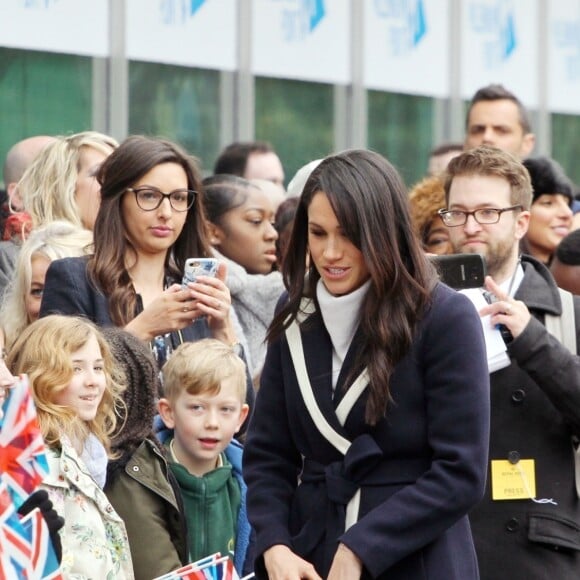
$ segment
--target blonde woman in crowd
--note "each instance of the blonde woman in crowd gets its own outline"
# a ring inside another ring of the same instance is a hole
[[[24,211],[29,214],[33,229],[56,220],[65,220],[77,226],[92,230],[100,203],[100,187],[96,179],[96,174],[102,163],[118,145],[112,137],[93,131],[87,131],[64,137],[58,137],[41,151],[25,172],[17,187],[23,203]],[[20,245],[12,240],[0,242],[0,299],[12,278]]]
[[[37,227],[46,223],[57,220],[66,220],[80,227],[92,230],[100,203],[100,187],[96,179],[96,174],[102,163],[117,146],[117,142],[109,136],[92,131],[88,131],[65,137],[61,137],[44,148],[23,176],[19,185],[19,191],[23,201],[24,209],[31,215],[33,227]]]
[[[65,221],[55,221],[33,231],[29,237],[23,244],[17,260],[15,273],[12,284],[8,288],[0,312],[0,327],[4,333],[8,349],[27,326],[38,318],[42,297],[46,272],[52,260],[68,257],[81,256],[89,251],[92,245],[92,232]]]

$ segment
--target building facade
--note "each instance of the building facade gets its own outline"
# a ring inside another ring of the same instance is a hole
[[[492,82],[502,83],[530,108],[537,140],[536,152],[554,156],[578,184],[580,180],[580,138],[580,3],[567,0],[1,0],[0,11],[0,159],[14,142],[34,134],[65,134],[92,128],[120,138],[137,133],[163,136],[176,141],[200,159],[204,173],[210,173],[220,148],[235,140],[270,140],[284,163],[287,179],[304,163],[344,148],[367,147],[382,153],[396,165],[409,185],[424,176],[430,148],[445,141],[463,141],[465,105],[477,88]]]

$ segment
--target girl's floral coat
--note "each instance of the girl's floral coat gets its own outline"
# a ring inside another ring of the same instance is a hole
[[[134,578],[133,570],[128,540],[124,523],[110,504],[106,496],[94,480],[72,446],[62,440],[62,452],[55,450],[47,451],[50,472],[43,482],[41,487],[47,490],[55,509],[65,520],[65,527],[60,531],[63,550],[62,571],[65,578],[80,580],[121,580]]]

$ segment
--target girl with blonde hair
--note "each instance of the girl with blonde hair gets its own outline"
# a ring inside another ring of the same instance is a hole
[[[114,379],[115,368],[108,344],[93,324],[81,318],[54,315],[36,321],[27,327],[13,345],[7,360],[7,366],[13,374],[27,373],[37,410],[40,425],[48,450],[49,474],[41,485],[48,493],[57,513],[65,519],[65,526],[61,534],[63,551],[62,570],[64,577],[133,578],[132,564],[125,525],[108,501],[102,489],[105,485],[110,439],[116,425],[116,408],[120,403],[121,386]]]
[[[84,255],[92,246],[92,232],[65,221],[56,221],[34,230],[29,237],[23,244],[17,260],[15,275],[11,284],[8,288],[0,312],[0,327],[5,335],[5,343],[9,347],[25,328],[29,324],[37,319],[43,292],[45,275],[49,265],[54,260],[63,258]]]

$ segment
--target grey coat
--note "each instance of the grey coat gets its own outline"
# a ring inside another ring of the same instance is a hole
[[[230,290],[234,307],[249,348],[249,357],[254,376],[259,374],[263,366],[267,348],[265,339],[268,328],[273,318],[277,302],[285,289],[280,271],[274,271],[266,275],[256,274],[249,274],[242,266],[214,251],[216,256],[227,264],[227,285]]]

